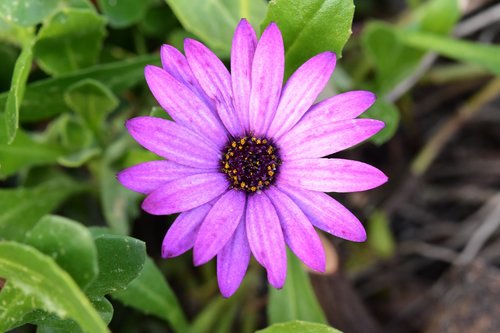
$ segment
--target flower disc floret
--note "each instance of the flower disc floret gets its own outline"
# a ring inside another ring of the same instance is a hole
[[[268,187],[274,183],[281,162],[278,149],[275,144],[271,140],[264,137],[257,137],[250,135],[230,140],[224,148],[221,160],[221,170],[226,176],[232,189],[239,190],[243,190],[250,193],[258,192]]]

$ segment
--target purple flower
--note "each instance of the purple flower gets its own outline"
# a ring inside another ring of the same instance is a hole
[[[351,160],[321,158],[362,142],[382,129],[384,124],[377,120],[356,118],[373,104],[376,96],[366,91],[350,91],[313,104],[334,70],[336,57],[331,51],[318,54],[302,65],[282,88],[284,72],[284,48],[281,33],[275,23],[269,24],[258,42],[250,23],[243,19],[235,30],[231,54],[231,75],[220,60],[204,45],[190,38],[185,41],[185,56],[173,47],[165,44],[160,51],[163,68],[146,66],[145,77],[153,95],[174,121],[150,117],[138,117],[127,121],[126,127],[135,140],[147,149],[166,159],[139,164],[121,172],[117,178],[127,188],[147,195],[141,207],[150,214],[161,215],[180,213],[164,238],[162,252],[164,259],[177,256],[193,248],[195,265],[202,265],[217,256],[217,274],[221,294],[228,298],[237,290],[246,272],[251,254],[267,271],[269,283],[278,289],[282,287],[286,277],[286,257],[285,244],[309,267],[317,271],[325,270],[325,253],[314,226],[340,238],[358,242],[366,240],[366,233],[361,223],[351,212],[324,192],[353,192],[371,189],[386,182],[387,178],[381,171],[369,165]]]

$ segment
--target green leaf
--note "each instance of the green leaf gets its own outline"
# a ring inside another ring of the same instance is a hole
[[[186,30],[196,35],[211,48],[223,56],[229,55],[234,31],[241,18],[246,18],[256,28],[265,16],[266,6],[266,2],[262,0],[214,0],[210,1],[202,0],[166,0],[176,16]]]
[[[37,325],[37,333],[65,333],[69,332],[74,333],[79,333],[81,330],[76,322],[70,319],[62,319],[54,315],[41,311],[35,311],[23,318],[28,322]],[[104,322],[104,323],[109,324],[112,318],[114,310],[112,304],[104,297],[100,296],[98,297],[90,297],[89,299],[97,312]]]
[[[27,232],[39,221],[41,217],[51,212],[70,195],[82,190],[82,186],[75,183],[64,178],[56,178],[41,184],[36,187],[32,188],[0,189],[0,239],[19,240],[23,240]]]
[[[99,274],[97,278],[86,290],[87,295],[95,295],[102,296],[116,291],[125,289],[140,273],[143,269],[146,255],[144,242],[127,236],[107,235],[102,235],[95,238],[95,243],[97,248],[98,256]]]
[[[31,304],[33,308],[39,308],[57,315],[62,318],[71,318],[76,321],[84,332],[93,333],[110,332],[89,301],[68,274],[64,271],[49,257],[28,246],[12,242],[2,242],[0,246],[0,276],[6,279],[8,285],[14,286],[22,293],[23,297],[18,296],[16,303],[8,302],[9,307],[26,306],[25,301],[36,302]],[[4,330],[10,327],[2,327],[5,321],[0,319],[0,330]],[[23,318],[16,318],[17,322]],[[4,315],[2,311],[0,318]]]
[[[106,116],[118,106],[119,102],[118,100],[111,90],[97,80],[91,79],[85,79],[70,86],[63,96],[68,106],[74,111],[79,114],[89,128],[93,131],[94,135],[100,135],[104,128]]]
[[[472,42],[445,37],[430,33],[416,32],[410,32],[408,33],[398,33],[399,40],[406,45],[428,51],[433,51],[450,58],[472,64],[476,64],[488,70],[496,75],[500,75],[500,47],[497,45],[491,45]]]
[[[371,214],[367,230],[368,237],[367,237],[369,246],[382,258],[386,258],[390,257],[394,255],[396,246],[395,242],[394,237],[390,228],[389,221],[387,215],[381,211],[377,210]]]
[[[370,22],[363,31],[361,40],[366,54],[370,56],[373,64],[376,70],[376,80],[378,85],[377,89],[379,93],[387,94],[398,84],[414,73],[418,68],[422,58],[426,54],[421,50],[416,50],[405,45],[399,40],[398,35],[400,33],[405,35],[413,31],[422,31],[433,32],[439,34],[448,34],[460,17],[460,12],[457,0],[430,0],[415,10],[405,23],[405,26],[395,26],[380,22]]]
[[[283,288],[279,290],[272,288],[270,289],[269,302],[267,310],[268,318],[269,323],[276,323],[285,322],[293,320],[303,320],[321,323],[327,323],[325,316],[316,298],[307,273],[303,269],[301,262],[288,250],[288,265],[287,280]]]
[[[111,26],[118,28],[126,27],[132,24],[140,21],[145,15],[148,8],[151,2],[147,0],[136,1],[138,0],[98,0],[98,4],[102,11],[107,17]]]
[[[38,81],[28,85],[25,94],[21,107],[21,121],[38,121],[68,111],[64,98],[64,94],[68,87],[84,79],[93,79],[98,81],[109,88],[113,93],[119,93],[126,89],[131,87],[140,82],[144,81],[144,66],[148,64],[159,65],[160,61],[159,55],[155,54],[118,61],[113,63],[103,64],[80,70],[74,73],[55,78],[51,78]],[[6,102],[7,92],[0,95],[0,110],[4,108]]]
[[[264,28],[272,21],[276,22],[283,35],[286,55],[285,62],[286,66],[285,77],[289,76],[304,62],[315,55],[324,51],[333,51],[340,57],[344,46],[351,34],[351,28],[354,11],[354,6],[352,0],[311,0],[307,1],[297,0],[278,0],[270,2],[267,16],[260,27]]]
[[[77,222],[63,217],[51,215],[46,215],[26,235],[25,243],[52,257],[58,265],[71,275],[77,284],[83,289],[91,283],[98,275],[97,250],[92,236],[88,229]]]
[[[70,73],[82,68],[95,64],[97,60],[105,33],[105,20],[93,11],[84,9],[64,8],[43,25],[38,34],[37,41],[34,48],[34,53],[38,63],[43,70],[52,75],[60,75]]]
[[[183,311],[175,295],[162,274],[151,259],[147,258],[143,269],[138,278],[131,282],[125,290],[114,293],[111,296],[126,305],[134,308],[146,314],[152,314],[164,320],[169,323],[175,332],[182,333],[188,331],[188,324]]]
[[[29,26],[37,24],[56,10],[59,0],[24,0],[20,1],[4,0],[0,0],[0,16],[6,20],[18,25],[25,26]]]
[[[15,64],[11,85],[8,95],[5,108],[5,113],[4,117],[7,143],[10,144],[14,141],[19,124],[19,110],[24,94],[27,80],[31,67],[33,55],[32,48],[32,42],[25,44],[25,45]]]
[[[341,333],[341,331],[335,329],[322,324],[300,321],[293,321],[285,323],[275,324],[265,329],[257,331],[256,333]]]
[[[385,126],[380,132],[373,136],[370,140],[376,144],[380,145],[388,141],[394,134],[397,130],[400,118],[400,114],[398,109],[393,103],[385,101],[382,99],[378,99],[369,110],[362,114],[362,118],[368,118],[380,120],[384,122]]]
[[[8,283],[2,287],[0,294],[0,332],[3,332],[10,328],[13,328],[26,322],[23,319],[26,314],[30,313],[37,304],[37,300],[32,296],[24,295],[22,286],[18,286]],[[4,243],[0,243],[1,246]]]
[[[0,178],[9,176],[27,167],[54,164],[61,155],[63,155],[64,151],[60,146],[44,142],[38,137],[34,135],[30,135],[21,130],[18,130],[15,140],[9,145],[0,141],[0,159],[1,163],[0,168]]]

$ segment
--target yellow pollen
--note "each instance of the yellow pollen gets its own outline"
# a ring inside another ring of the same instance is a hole
[[[262,140],[261,139],[257,139],[256,143],[259,144],[261,144]]]
[[[274,174],[274,172],[272,171],[268,171],[268,175],[272,177]]]
[[[262,142],[263,144],[267,144],[268,140],[267,142],[267,139],[263,139]]]
[[[229,169],[230,167],[229,163],[226,162],[224,167],[225,169]]]
[[[240,186],[242,187],[240,188],[244,188],[246,186],[245,182],[241,182]]]
[[[243,145],[244,145],[246,141],[245,138],[243,138],[240,140],[240,144]]]
[[[273,147],[270,146],[267,150],[267,152],[270,156],[273,152]]]
[[[257,189],[257,187],[253,186],[251,187],[251,191],[255,192]]]
[[[231,144],[231,145],[234,149],[237,145],[237,144],[234,140]]]

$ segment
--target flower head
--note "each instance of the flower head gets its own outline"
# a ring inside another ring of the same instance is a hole
[[[312,270],[325,271],[325,257],[322,245],[314,227],[350,241],[363,241],[367,238],[363,226],[351,212],[324,192],[350,192],[367,190],[385,183],[387,178],[381,171],[362,162],[324,157],[360,143],[382,129],[385,124],[374,119],[354,119],[371,106],[376,98],[368,91],[350,91],[313,104],[335,68],[336,56],[331,51],[318,54],[302,65],[282,87],[284,72],[284,48],[281,33],[275,23],[269,24],[258,41],[250,24],[243,18],[236,29],[231,52],[231,73],[209,49],[199,42],[189,39],[185,41],[185,56],[173,47],[165,44],[161,50],[162,68],[148,65],[145,70],[146,80],[153,95],[174,121],[150,117],[138,117],[127,121],[126,128],[138,143],[165,159],[143,163],[124,170],[117,177],[128,189],[147,194],[141,208],[154,215],[180,214],[167,232],[162,245],[162,256],[166,258],[177,256],[193,248],[195,265],[201,265],[216,257],[218,281],[221,292],[226,298],[236,291],[245,275],[251,255],[267,270],[269,283],[276,288],[282,287],[286,277],[286,245]]]

